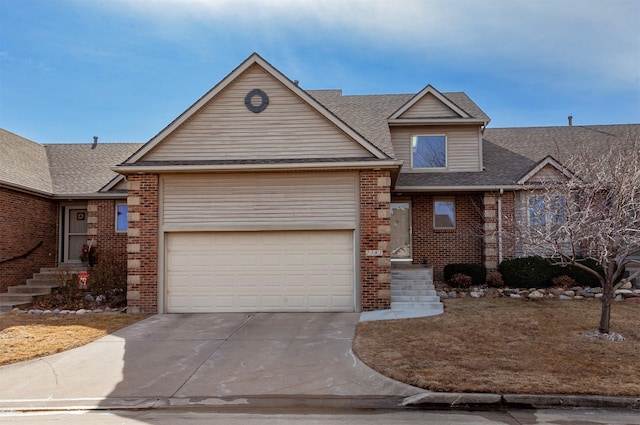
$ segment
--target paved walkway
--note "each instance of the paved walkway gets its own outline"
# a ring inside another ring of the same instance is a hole
[[[350,349],[359,317],[358,313],[270,313],[248,314],[230,313],[226,314],[190,314],[156,315],[85,346],[62,353],[31,361],[0,367],[0,409],[39,408],[151,407],[159,405],[224,404],[243,403],[250,398],[278,398],[312,396],[316,398],[382,398],[389,400],[420,394],[425,391],[389,379],[370,369],[357,359]]]

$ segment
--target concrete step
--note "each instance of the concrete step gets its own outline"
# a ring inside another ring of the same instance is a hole
[[[429,310],[437,312],[443,312],[443,307],[442,303],[438,302],[429,303],[413,302],[391,302],[391,310]]]
[[[60,280],[56,278],[54,279],[37,279],[31,278],[26,280],[26,285],[31,286],[49,286],[54,287],[59,286],[59,284]]]
[[[12,286],[8,288],[8,293],[13,294],[49,293],[50,293],[52,288],[56,288],[57,285],[50,286],[52,285],[21,285],[19,286]]]
[[[0,313],[4,312],[8,312],[12,311],[14,308],[20,308],[22,309],[27,307],[32,303],[30,302],[22,303],[18,302],[8,301],[4,301],[0,300]]]
[[[436,296],[437,294],[438,293],[434,290],[422,290],[402,291],[392,289],[391,292],[391,296],[392,298],[398,296]]]
[[[425,282],[418,283],[414,282],[396,281],[391,281],[391,286],[395,288],[410,289],[416,289],[433,288],[433,283],[423,283]]]
[[[0,301],[12,302],[23,303],[30,303],[34,302],[34,297],[41,296],[50,294],[48,292],[40,292],[36,293],[0,293]]]
[[[396,296],[392,295],[391,297],[392,303],[404,302],[413,303],[440,303],[440,298],[436,295],[431,296],[415,295],[402,295]]]

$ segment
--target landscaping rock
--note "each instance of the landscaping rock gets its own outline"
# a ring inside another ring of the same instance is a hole
[[[631,282],[629,281],[627,281],[618,288],[621,289],[627,289],[631,290],[633,287]]]
[[[538,290],[534,290],[528,294],[528,297],[532,299],[541,299],[545,297],[545,294],[542,292]]]
[[[437,291],[436,294],[438,296],[442,299],[445,299],[449,297],[447,293],[444,291]]]
[[[523,297],[519,294],[518,294],[513,293],[509,295],[510,297],[511,298],[518,299]]]
[[[95,300],[95,298],[90,294],[86,294],[86,296],[84,298],[85,301],[90,302],[94,302]]]
[[[566,295],[562,294],[564,295],[560,295],[559,298],[561,300],[570,300],[574,299],[570,296]]]
[[[76,311],[76,314],[81,315],[85,314],[88,312],[84,309],[80,309]]]
[[[481,296],[481,294],[480,293],[476,291],[472,291],[471,293],[470,291],[470,296],[473,298],[480,298]]]
[[[567,290],[569,291],[565,291],[563,295],[564,295],[571,298],[572,296],[573,298],[576,294],[576,292],[572,290]]]

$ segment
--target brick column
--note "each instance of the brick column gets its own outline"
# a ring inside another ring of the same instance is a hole
[[[487,270],[494,270],[498,268],[498,221],[497,194],[491,193],[485,193],[483,197],[483,215],[484,219],[483,234],[483,262]]]
[[[89,200],[87,206],[87,238],[89,241],[92,240],[94,241],[93,246],[97,246],[98,238],[98,213],[99,209],[97,200]]]
[[[127,257],[128,281],[127,304],[129,313],[156,313],[158,309],[157,301],[158,297],[158,278],[157,274],[158,244],[158,189],[159,179],[158,175],[133,175],[128,177],[128,226]]]
[[[381,170],[379,171],[361,171],[360,176],[360,262],[361,288],[361,306],[363,311],[367,311],[390,308],[390,285],[391,281],[390,242],[390,191],[391,179],[389,170]],[[382,256],[367,255],[367,251],[382,251]]]

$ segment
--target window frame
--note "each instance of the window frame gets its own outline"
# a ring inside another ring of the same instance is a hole
[[[448,138],[446,134],[416,134],[412,135],[410,145],[411,168],[418,170],[444,170],[448,168]],[[442,137],[444,144],[444,166],[440,167],[421,167],[415,165],[414,156],[414,144],[417,145],[418,137]]]
[[[115,205],[114,218],[115,222],[114,223],[114,232],[120,234],[129,232],[128,231],[128,205],[126,201],[116,201]],[[119,224],[118,220],[119,208],[121,206],[125,206],[127,210],[126,215],[127,219],[126,224],[127,222],[127,228],[123,230],[120,229],[118,225]]]
[[[564,194],[551,195],[537,194],[530,194],[527,198],[526,209],[527,207],[527,220],[528,226],[532,229],[543,229],[547,233],[556,231],[561,226],[565,224],[568,218],[568,212],[566,209],[566,199]],[[532,202],[540,203],[541,210],[544,214],[537,215],[532,213]],[[560,205],[561,209],[552,207]],[[538,222],[533,224],[532,220]]]
[[[448,196],[444,197],[433,197],[433,226],[434,230],[443,231],[452,231],[457,229],[457,218],[456,207],[455,196]],[[439,202],[449,202],[453,204],[453,208],[452,227],[438,227],[436,219],[436,204]]]

